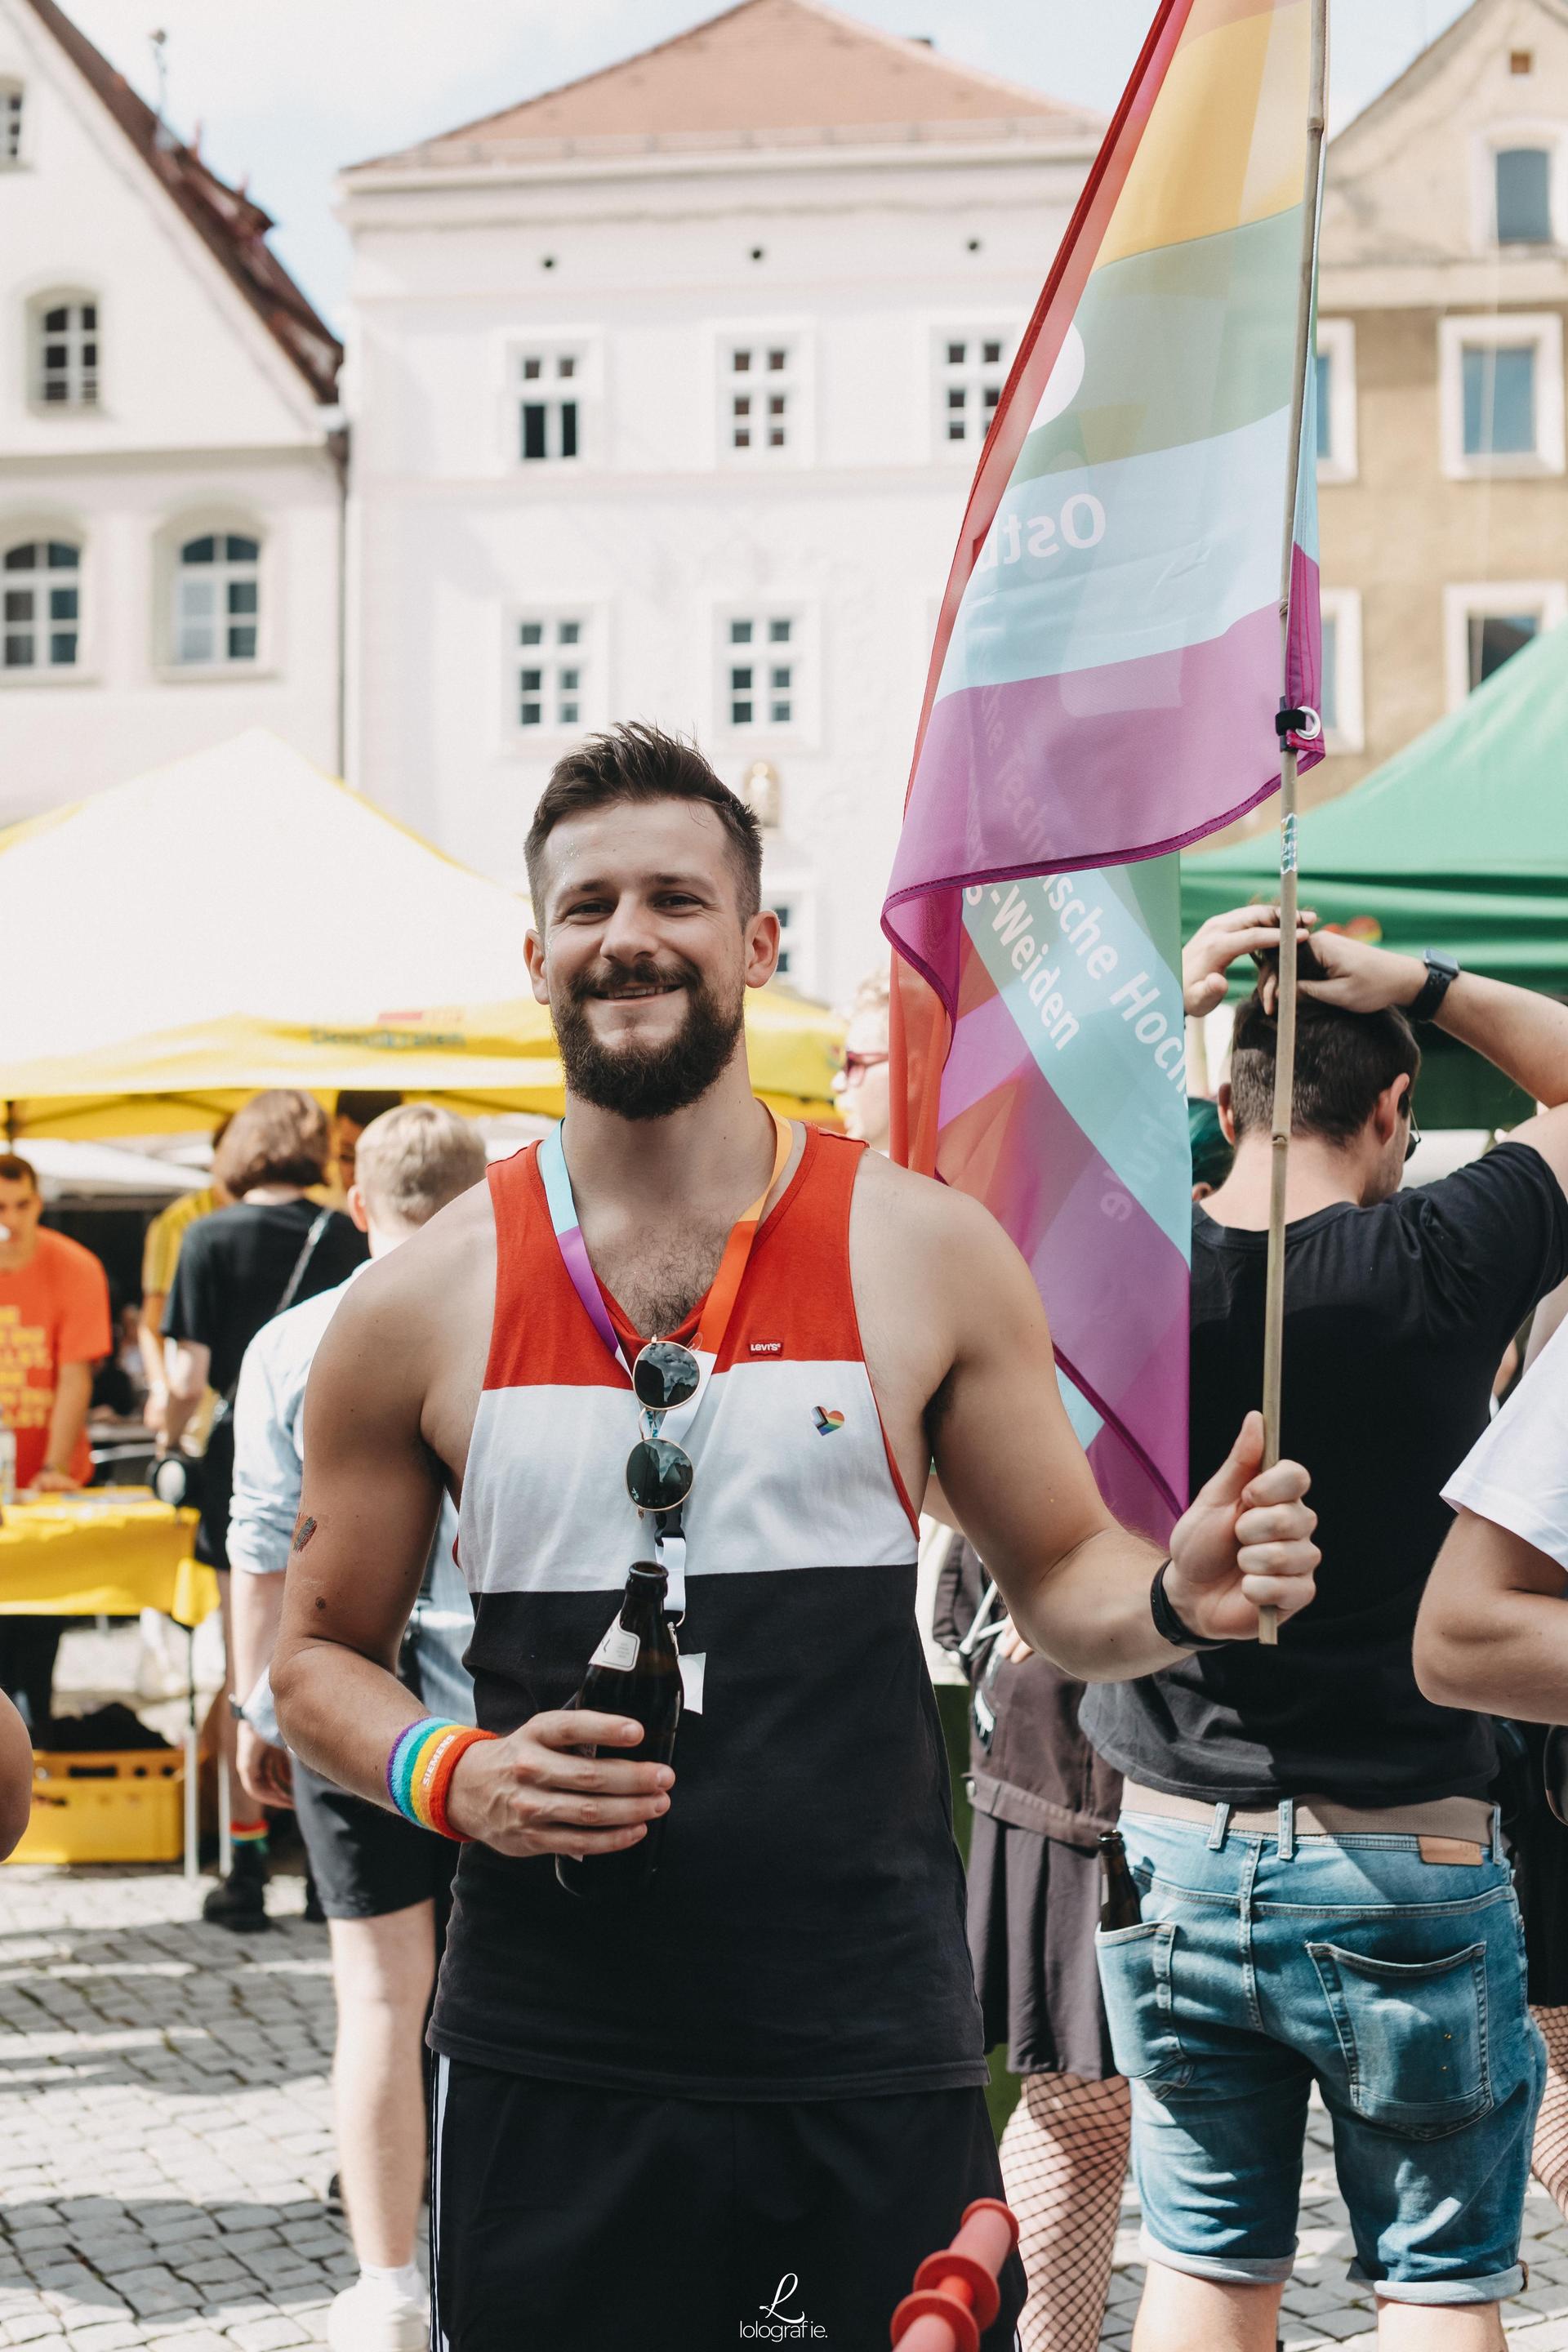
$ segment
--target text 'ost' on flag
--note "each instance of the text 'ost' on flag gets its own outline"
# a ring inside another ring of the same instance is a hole
[[[1159,1534],[1185,1500],[1189,1187],[1176,851],[1260,802],[1279,782],[1279,709],[1318,700],[1319,644],[1312,386],[1300,328],[1313,9],[1323,0],[1163,0],[1030,322],[979,465],[942,611],[884,926],[897,951],[895,1129],[900,1156],[985,1201],[1027,1256],[1049,1313],[1068,1406],[1112,1507]],[[1292,468],[1298,398],[1306,409]]]

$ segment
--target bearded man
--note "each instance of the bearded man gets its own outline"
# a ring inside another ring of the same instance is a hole
[[[303,1503],[273,1680],[283,1730],[314,1770],[468,1841],[430,2036],[437,2055],[433,2183],[437,2340],[458,2352],[718,2352],[740,2340],[814,2340],[846,2352],[880,2343],[920,2258],[950,2239],[968,2201],[999,2189],[941,1733],[914,1617],[917,1510],[933,1465],[1027,1641],[1086,1679],[1148,1675],[1206,1641],[1254,1637],[1260,1602],[1291,1615],[1310,1600],[1317,1556],[1300,1466],[1263,1471],[1257,1415],[1160,1555],[1110,1518],[1060,1405],[1047,1322],[1026,1265],[984,1209],[842,1139],[780,1121],[752,1095],[743,1035],[744,994],[775,970],[779,924],[761,905],[757,823],[691,745],[637,725],[591,740],[559,763],[527,841],[535,923],[526,947],[536,997],[552,1007],[566,1074],[566,1121],[355,1282],[320,1348],[306,1404]],[[642,1729],[619,1715],[567,1709],[633,1563],[659,1550],[684,1650],[706,1659],[669,1766],[618,1758]],[[477,1731],[425,1720],[392,1670],[445,1486],[458,1499],[460,1559],[474,1599]],[[553,1862],[629,1849],[662,1821],[658,1871],[621,1909],[565,1891]],[[652,1334],[689,1350],[698,1383],[679,1415],[644,1414],[628,1371]],[[689,1493],[642,1517],[627,1488],[627,1449],[677,1425]],[[1015,2257],[984,2347],[1010,2346],[1025,2284]]]

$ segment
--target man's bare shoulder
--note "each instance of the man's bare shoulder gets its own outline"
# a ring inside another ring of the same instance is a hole
[[[990,1211],[970,1196],[938,1181],[902,1168],[880,1154],[867,1151],[857,1179],[857,1204],[869,1228],[901,1252],[912,1249],[941,1262],[955,1260],[961,1267],[994,1266],[1008,1260],[1019,1263],[1015,1246]]]

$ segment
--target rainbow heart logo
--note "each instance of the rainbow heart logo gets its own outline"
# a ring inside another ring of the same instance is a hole
[[[831,1434],[844,1427],[845,1418],[843,1412],[816,1406],[814,1410],[816,1425],[818,1434]]]

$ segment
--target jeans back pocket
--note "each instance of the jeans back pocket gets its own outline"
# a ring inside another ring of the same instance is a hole
[[[1173,2017],[1173,1958],[1178,1929],[1174,1920],[1144,1921],[1124,1928],[1096,1932],[1096,1951],[1114,2058],[1118,2071],[1127,2078],[1145,2081],[1152,2088],[1179,2090],[1191,2079],[1192,2065],[1182,2047]]]
[[[1307,1948],[1326,1998],[1348,2072],[1351,2103],[1365,2120],[1408,2137],[1432,2139],[1459,2129],[1493,2105],[1487,2047],[1486,1944],[1480,1943],[1427,1961],[1402,1962],[1355,1953],[1327,1944],[1309,1943]]]

